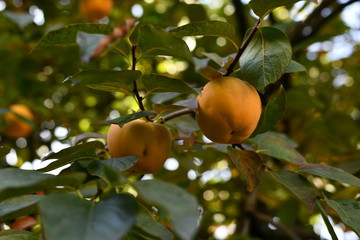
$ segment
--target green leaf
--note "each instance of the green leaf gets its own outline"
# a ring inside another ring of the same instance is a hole
[[[281,86],[270,95],[266,105],[262,110],[262,114],[257,127],[253,134],[254,135],[268,131],[275,127],[275,126],[282,118],[285,112],[286,108],[286,93],[283,87]]]
[[[24,28],[30,24],[33,23],[34,16],[27,12],[18,12],[6,11],[6,10],[2,12],[6,17],[17,25],[21,28]]]
[[[286,170],[281,170],[283,171],[275,172],[270,172],[269,170],[269,174],[276,180],[287,188],[300,200],[304,203],[310,212],[314,212],[315,203],[316,205],[317,196],[316,192],[314,188],[306,178],[300,175],[290,171]]]
[[[177,185],[164,182],[157,180],[145,180],[136,182],[134,186],[138,192],[141,199],[142,199],[147,203],[153,205],[166,212],[170,216],[173,226],[174,231],[178,237],[184,240],[189,240],[193,238],[197,230],[199,215],[198,204],[195,197],[191,195]]]
[[[232,148],[234,147],[228,147],[228,152],[231,160],[234,164],[236,168],[241,174],[243,176],[247,183],[247,190],[251,192],[253,191],[259,182],[259,173],[263,165],[261,158],[256,152],[248,150],[240,150],[242,151]]]
[[[132,92],[132,86],[128,86],[141,77],[141,72],[133,70],[123,70],[119,71],[115,70],[85,70],[87,71],[82,71],[66,78],[64,82],[70,81],[73,86],[77,84],[81,84],[97,90],[107,91],[114,92],[122,92],[131,96]]]
[[[97,49],[99,41],[104,37],[107,35],[99,34],[90,34],[83,32],[78,32],[76,40],[76,43],[80,46],[81,54],[81,59],[83,63],[88,63],[93,55],[94,51]]]
[[[0,236],[0,240],[40,240],[40,238],[33,236],[32,236],[28,234],[11,234],[4,236]]]
[[[35,48],[43,46],[71,46],[76,45],[76,41],[78,32],[84,32],[92,34],[102,34],[107,35],[111,33],[113,29],[110,25],[106,24],[80,23],[82,24],[72,24],[56,30],[51,31],[42,37]]]
[[[39,171],[45,172],[50,171],[63,166],[67,164],[75,162],[81,160],[93,160],[97,158],[96,151],[96,149],[103,149],[104,147],[103,143],[99,141],[93,141],[91,142],[85,143],[73,146],[62,150],[56,153],[51,153],[46,156],[41,160],[45,161],[51,159],[57,159],[57,160],[50,163],[50,164],[43,168],[38,170]]]
[[[17,218],[18,217],[24,216],[35,213],[37,210],[37,204],[43,196],[39,195],[26,195],[22,196],[4,200],[0,204],[0,221],[4,221]]]
[[[126,170],[132,167],[134,164],[139,158],[139,156],[127,156],[125,157],[108,159],[104,160],[97,160],[91,163],[87,168],[90,174],[101,177],[107,179],[106,176],[106,170],[104,169],[104,165],[108,166],[108,167],[117,172],[121,172]]]
[[[140,27],[138,35],[138,46],[141,51],[141,57],[152,55],[164,55],[173,56],[177,57],[182,58],[191,62],[192,60],[192,55],[188,47],[184,41],[180,38],[175,35],[164,30],[151,25],[145,24]]]
[[[144,85],[148,92],[148,94],[158,92],[176,92],[188,94],[197,94],[197,92],[192,88],[185,83],[177,79],[155,74],[151,74],[147,75],[143,75],[142,77],[142,81]]]
[[[301,64],[293,60],[292,59],[290,63],[285,70],[285,73],[302,72],[306,72],[307,71],[305,67]]]
[[[305,164],[299,168],[297,172],[304,172],[315,175],[335,180],[341,182],[359,187],[360,187],[360,179],[349,173],[341,169],[334,167],[324,165],[320,164]]]
[[[267,137],[269,136],[273,136],[281,139],[294,148],[298,147],[298,143],[297,143],[289,138],[286,134],[278,132],[270,131],[269,131],[262,133],[257,135],[257,136],[250,139],[248,140],[252,142],[253,142],[258,145],[261,141],[262,139]]]
[[[265,17],[268,14],[274,9],[281,6],[291,5],[296,3],[297,2],[302,1],[300,0],[279,0],[275,1],[263,0],[251,0],[249,4],[254,13],[261,18]],[[317,0],[306,0],[312,2],[317,3]]]
[[[66,186],[77,187],[84,181],[85,177],[85,173],[73,173],[65,175],[57,176],[42,173],[30,170],[25,170],[14,168],[6,168],[4,169],[0,169],[0,202],[6,199],[17,196],[27,194],[33,193],[39,190],[42,190],[46,188],[58,186]]]
[[[329,206],[337,212],[344,223],[352,228],[360,238],[360,200],[342,199],[336,199],[332,200],[325,198],[325,199]]]
[[[9,147],[4,146],[0,146],[0,159],[4,157],[10,152],[11,148]]]
[[[328,231],[332,238],[332,240],[338,240],[337,236],[333,227],[325,211],[325,210],[321,204],[320,200],[318,198],[316,201],[316,206],[317,206],[325,224],[328,230]]]
[[[131,195],[125,194],[119,194],[100,201],[95,203],[81,199],[74,195],[70,194],[55,194],[43,198],[40,202],[40,211],[45,232],[46,239],[67,240],[116,240],[122,238],[128,232],[135,222],[137,209],[137,204],[135,200]]]
[[[258,153],[276,158],[285,161],[295,164],[301,165],[306,163],[306,161],[302,155],[297,151],[288,143],[286,142],[282,139],[278,137],[272,136],[265,136],[260,140],[258,148]]]
[[[277,81],[284,73],[291,61],[292,50],[291,45],[286,35],[281,31],[272,27],[260,27],[240,58],[240,71],[239,73],[242,79],[248,81],[254,85],[257,90],[263,93],[266,86]]]
[[[144,117],[156,114],[156,112],[152,111],[142,111],[131,114],[125,115],[124,115],[114,119],[109,120],[105,121],[110,124],[117,124],[121,127],[125,124],[134,120]]]
[[[143,232],[151,236],[156,237],[156,239],[167,240],[172,240],[173,238],[173,234],[165,227],[158,222],[153,219],[152,217],[147,214],[143,212],[139,212],[137,216],[135,226]]]
[[[214,36],[223,37],[227,38],[232,41],[235,46],[237,46],[235,42],[236,38],[236,32],[234,27],[230,24],[226,22],[213,20],[206,20],[208,21],[203,21],[190,23],[173,29],[169,32],[176,34],[175,35],[179,37],[190,36]]]

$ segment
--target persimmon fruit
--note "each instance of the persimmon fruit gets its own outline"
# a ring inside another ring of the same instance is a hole
[[[3,133],[6,136],[10,138],[15,139],[22,137],[26,137],[31,133],[33,128],[31,124],[27,121],[25,120],[26,119],[30,121],[34,120],[34,116],[30,109],[26,106],[21,104],[14,104],[10,106],[10,112],[4,114],[5,129]],[[18,115],[22,116],[24,119],[18,116]]]
[[[198,124],[203,133],[206,137],[214,142],[228,144],[235,144],[240,143],[247,139],[253,132],[257,126],[262,110],[262,106],[260,96],[254,87],[249,83],[234,77],[222,77],[208,82],[204,87],[201,93],[197,98],[198,104],[198,112],[196,116]]]
[[[127,156],[138,156],[140,157],[130,170],[130,171],[142,174],[155,172],[161,168],[169,155],[172,143],[171,134],[169,130],[164,125],[138,119],[127,123],[121,127],[116,124],[112,124],[108,130],[107,139],[108,149],[111,157],[115,158]]]
[[[92,21],[96,21],[101,19],[109,15],[113,7],[113,0],[81,0],[80,5],[80,10],[83,15],[84,16],[88,19]]]

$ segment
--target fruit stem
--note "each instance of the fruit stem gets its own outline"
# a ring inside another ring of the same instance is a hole
[[[223,76],[228,76],[233,72],[235,67],[241,56],[252,39],[257,31],[261,21],[261,19],[259,18],[252,29],[250,33],[245,40],[242,45],[238,50],[238,52],[233,61],[229,66],[227,70],[226,69],[226,74]]]
[[[182,109],[171,113],[163,117],[163,120],[166,121],[167,121],[180,116],[194,112],[192,109],[186,108],[184,109]]]
[[[143,97],[140,96],[137,85],[136,81],[134,81],[133,86],[133,93],[134,93],[140,109],[142,110],[140,111],[145,111],[145,108],[143,104]],[[136,70],[136,61],[137,63],[136,54],[136,45],[132,45],[132,49],[131,47],[132,53],[132,70]],[[152,121],[149,116],[146,116],[146,118],[148,121]]]

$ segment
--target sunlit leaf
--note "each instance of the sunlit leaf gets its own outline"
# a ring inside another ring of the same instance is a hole
[[[310,212],[313,212],[316,203],[317,197],[317,195],[315,189],[306,178],[300,175],[290,171],[286,170],[281,170],[283,171],[276,172],[268,171],[270,175],[280,183],[290,190],[296,197],[304,203]]]
[[[185,60],[192,61],[192,56],[190,51],[188,47],[184,41],[180,38],[175,35],[175,34],[167,32],[164,30],[148,24],[145,24],[140,27],[138,35],[138,46],[141,51],[141,56],[156,55],[164,55],[173,56],[185,59]]]
[[[124,115],[114,119],[108,120],[105,122],[112,124],[117,124],[122,127],[125,124],[134,120],[144,117],[152,115],[156,115],[156,112],[152,111],[141,111],[139,112],[138,112],[131,114]]]
[[[213,20],[206,20],[208,21],[193,22],[176,28],[169,31],[180,37],[189,36],[214,36],[223,37],[227,38],[233,42],[235,46],[236,34],[235,28],[230,24],[226,22]]]
[[[261,158],[256,152],[248,150],[238,150],[231,147],[228,147],[228,152],[231,160],[234,164],[235,165],[237,170],[240,172],[242,177],[246,180],[247,184],[247,190],[251,192],[252,192],[259,182],[259,173],[263,165]]]
[[[36,205],[40,200],[43,196],[39,195],[23,195],[25,196],[21,196],[4,200],[4,201],[0,202],[0,221],[4,221],[10,219],[14,219],[18,217],[24,216],[35,213],[37,211],[37,207]]]
[[[3,169],[0,169],[0,202],[6,199],[17,196],[35,192],[49,187],[62,186],[68,186],[77,187],[84,181],[85,177],[85,173],[73,173],[65,175],[55,176],[50,174],[46,174],[35,171],[29,170],[23,170],[15,168],[7,168]]]
[[[281,31],[273,27],[260,27],[240,58],[240,71],[239,73],[242,79],[248,81],[254,85],[257,90],[263,93],[266,86],[277,81],[284,73],[291,61],[292,51],[291,45],[286,35]]]
[[[332,200],[325,198],[326,201],[332,209],[334,209],[339,215],[341,219],[344,223],[352,228],[358,235],[360,238],[360,202],[359,200],[343,199],[336,199]]]
[[[143,75],[142,77],[142,81],[146,89],[147,89],[148,93],[163,92],[176,92],[188,94],[197,94],[197,92],[192,88],[188,85],[180,80],[160,75],[152,74],[148,74],[150,75]]]
[[[341,182],[360,187],[360,179],[349,173],[341,169],[334,167],[324,165],[320,164],[314,164],[310,163],[304,165],[299,168],[297,172],[304,172],[315,175],[335,180]]]
[[[195,197],[191,195],[177,185],[156,180],[145,180],[136,182],[134,185],[139,194],[140,198],[149,204],[154,205],[160,209],[165,210],[170,217],[173,225],[173,229],[177,236],[183,240],[189,240],[193,238],[197,230],[199,215],[198,204]]]
[[[46,239],[69,240],[100,240],[117,240],[121,238],[128,232],[135,222],[137,208],[137,204],[135,200],[131,195],[125,194],[119,194],[105,199],[95,203],[81,199],[74,195],[70,194],[55,194],[43,198],[40,202],[40,211],[44,228]]]
[[[280,138],[273,136],[265,136],[260,140],[258,148],[258,152],[264,155],[270,156],[281,160],[300,165],[300,164],[304,164],[307,162],[306,161],[302,155],[295,149],[289,144]]]
[[[281,6],[291,5],[296,3],[303,0],[279,0],[275,1],[263,0],[251,0],[249,4],[255,14],[261,18],[265,17],[268,14],[274,9]],[[317,3],[317,0],[306,0],[312,2]]]
[[[49,32],[43,36],[36,47],[47,46],[67,46],[76,45],[76,40],[78,32],[84,32],[92,34],[102,34],[107,35],[111,33],[113,29],[110,25],[106,24],[81,23],[79,24],[72,24]]]
[[[71,82],[72,85],[81,84],[97,90],[107,91],[114,92],[122,92],[131,96],[133,87],[129,85],[131,84],[141,77],[141,72],[133,70],[124,70],[120,71],[114,70],[85,70],[87,71],[82,71],[66,78],[64,82]]]

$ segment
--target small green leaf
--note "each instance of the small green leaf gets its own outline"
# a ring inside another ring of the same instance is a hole
[[[251,0],[249,4],[255,14],[261,18],[265,17],[268,14],[274,9],[281,6],[291,5],[296,3],[297,2],[302,1],[300,0],[279,0],[275,1],[263,0]],[[317,0],[306,0],[312,2],[317,3]]]
[[[27,231],[23,230],[2,230],[4,231],[0,231],[0,240],[40,240],[40,238],[34,237],[32,232]]]
[[[306,72],[307,71],[305,67],[299,63],[293,60],[292,59],[290,63],[285,70],[285,73],[302,72]]]
[[[315,175],[335,180],[341,182],[360,187],[360,179],[349,173],[341,169],[334,167],[324,165],[320,164],[309,164],[311,163],[303,165],[299,168],[297,172],[304,172]]]
[[[287,188],[300,200],[304,203],[310,212],[314,212],[315,203],[316,205],[317,196],[316,192],[314,188],[306,178],[300,175],[290,171],[286,170],[283,170],[278,172],[274,172],[268,171],[271,176],[276,180]]]
[[[164,182],[157,180],[145,180],[136,182],[134,186],[138,192],[141,199],[147,203],[155,206],[165,211],[170,216],[176,235],[183,240],[189,240],[193,238],[197,230],[199,215],[198,204],[195,197],[191,195],[177,185]]]
[[[169,32],[176,34],[175,35],[179,37],[190,36],[212,36],[223,37],[227,38],[232,41],[235,46],[237,46],[235,42],[236,40],[236,32],[234,27],[230,24],[226,22],[213,20],[206,20],[208,21],[203,21],[190,23],[173,29]]]
[[[0,146],[0,159],[4,157],[10,152],[11,148],[9,147],[4,146]]]
[[[35,171],[29,170],[25,170],[14,168],[5,168],[0,170],[0,202],[6,199],[21,195],[33,193],[39,190],[42,190],[46,188],[58,186],[68,186],[77,187],[84,181],[85,177],[85,173],[74,173],[63,175],[55,176],[50,174],[46,174]]]
[[[43,196],[39,195],[23,195],[25,196],[21,196],[5,200],[0,203],[0,221],[4,221],[17,218],[18,217],[24,216],[35,213],[37,211],[37,207],[36,205],[40,200]]]
[[[173,238],[173,234],[165,227],[158,222],[153,219],[152,217],[147,214],[143,212],[139,212],[136,219],[136,223],[135,226],[143,232],[158,239],[165,240],[172,240]]]
[[[93,141],[91,142],[85,143],[73,146],[62,150],[56,153],[51,153],[46,156],[42,160],[45,161],[51,159],[55,159],[57,160],[50,163],[50,164],[43,168],[38,170],[39,171],[45,172],[50,171],[63,166],[67,164],[75,162],[81,160],[93,160],[97,158],[96,153],[96,149],[103,148],[104,148],[104,144],[99,141]]]
[[[280,138],[273,136],[265,136],[260,140],[258,148],[258,153],[276,158],[285,161],[295,164],[301,165],[306,163],[306,161],[302,155],[291,146],[291,145]]]
[[[85,70],[87,71],[82,71],[66,78],[64,82],[71,81],[72,85],[81,84],[97,90],[107,91],[114,92],[122,92],[131,96],[132,92],[132,86],[128,86],[141,77],[141,72],[133,70],[124,70],[120,71],[114,70]]]
[[[325,198],[325,199],[329,206],[337,212],[344,223],[352,228],[356,233],[360,238],[360,202],[359,200],[343,199],[336,199],[332,200]]]
[[[125,157],[118,158],[114,158],[103,160],[97,160],[91,163],[87,168],[90,174],[101,177],[105,179],[106,179],[106,173],[104,169],[104,165],[108,166],[108,167],[117,172],[121,172],[126,170],[132,167],[134,164],[139,158],[139,156],[127,156]]]
[[[262,110],[262,114],[257,127],[253,134],[254,135],[268,131],[275,127],[275,126],[282,118],[285,112],[286,108],[286,93],[283,87],[281,85],[279,89],[278,89],[269,96],[268,101],[266,105]]]
[[[152,111],[141,111],[132,114],[124,115],[114,119],[109,120],[105,121],[110,124],[117,124],[121,127],[125,124],[134,120],[144,117],[152,115],[156,115],[156,112]]]
[[[263,165],[261,158],[256,152],[248,150],[240,150],[242,151],[232,148],[234,147],[228,147],[228,152],[231,160],[234,164],[237,170],[241,173],[242,177],[246,180],[247,184],[247,190],[251,192],[253,191],[259,182],[259,173]]]
[[[72,24],[56,30],[51,31],[44,35],[35,48],[43,46],[71,46],[76,45],[76,40],[78,32],[84,32],[94,34],[102,34],[107,35],[111,33],[113,29],[110,25],[106,24],[80,23],[82,24]]]
[[[284,73],[291,61],[292,51],[291,45],[286,35],[281,31],[273,27],[260,27],[240,58],[240,77],[244,80],[249,81],[254,87],[263,94],[266,86],[277,81]]]
[[[135,222],[137,209],[137,204],[135,200],[131,195],[125,194],[119,194],[100,201],[95,203],[81,199],[74,195],[70,194],[55,194],[43,198],[40,202],[40,211],[45,232],[46,239],[67,240],[116,240],[122,238],[128,232]]]
[[[177,79],[155,74],[151,74],[147,75],[143,75],[142,77],[142,81],[144,85],[148,92],[148,94],[158,92],[176,92],[188,94],[197,94],[197,92],[192,88],[185,83]]]
[[[182,58],[191,62],[192,60],[192,56],[190,51],[188,47],[184,41],[180,38],[175,35],[164,30],[148,24],[145,24],[140,27],[138,35],[138,46],[141,51],[141,57],[152,55],[164,55],[173,56],[177,57]]]

